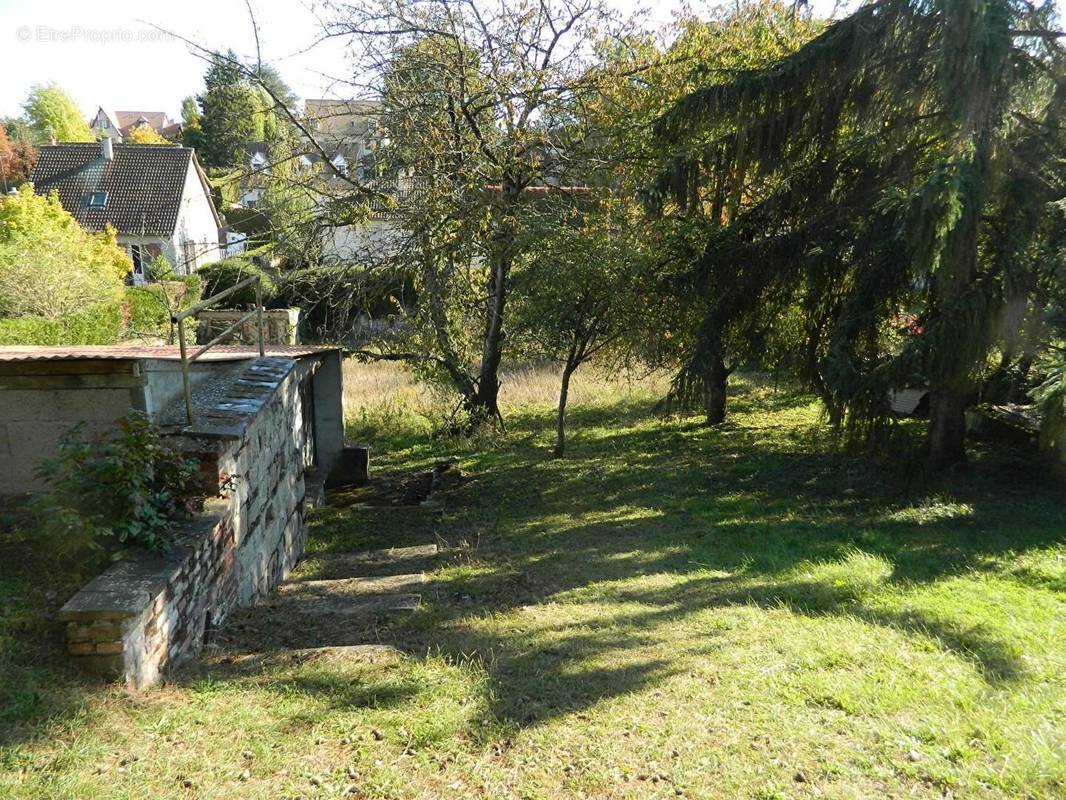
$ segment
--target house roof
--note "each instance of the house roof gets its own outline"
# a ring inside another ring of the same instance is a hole
[[[121,234],[172,236],[179,215],[184,187],[190,164],[196,165],[194,152],[191,148],[157,145],[113,144],[113,160],[107,162],[103,157],[101,144],[51,144],[41,147],[30,178],[39,194],[57,193],[61,204],[84,228],[101,231],[109,223]],[[94,192],[107,192],[106,203],[100,208],[88,206],[88,195]]]
[[[173,123],[160,128],[157,132],[163,137],[170,140],[180,139],[184,131],[181,123]]]
[[[120,129],[139,124],[147,124],[154,129],[159,130],[171,124],[165,112],[161,111],[120,111],[116,110],[112,119]]]

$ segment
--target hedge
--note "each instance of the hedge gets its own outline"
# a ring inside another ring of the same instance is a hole
[[[57,319],[29,316],[0,319],[0,345],[105,345],[117,343],[123,335],[123,309],[117,305],[100,305],[81,313]]]
[[[129,331],[132,335],[167,337],[170,332],[169,307],[176,310],[185,308],[199,301],[201,294],[201,281],[197,275],[190,275],[166,281],[139,286],[131,286],[126,289],[126,299]],[[164,292],[169,301],[164,299]]]
[[[259,275],[263,302],[266,306],[273,300],[275,293],[275,285],[270,275],[253,263],[245,259],[233,257],[203,266],[197,273],[202,281],[202,292],[204,297],[210,297],[252,276]],[[246,288],[226,298],[220,303],[218,307],[242,307],[255,305],[255,287]]]
[[[301,308],[301,329],[309,340],[338,342],[349,341],[356,329],[359,319],[364,315],[374,319],[383,319],[401,314],[404,308],[411,303],[414,295],[413,282],[408,274],[397,270],[373,270],[357,265],[330,265],[305,268],[283,272],[279,277],[276,298],[281,305]]]

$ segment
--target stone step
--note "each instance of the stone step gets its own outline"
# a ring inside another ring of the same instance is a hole
[[[296,598],[312,598],[323,597],[328,598],[361,597],[386,594],[418,592],[427,581],[423,572],[406,574],[292,582],[287,582],[279,587],[277,597],[281,599]]]
[[[313,619],[317,622],[327,623],[330,618],[338,617],[368,616],[416,611],[421,606],[421,594],[406,592],[355,595],[317,594],[285,594],[275,598],[268,606],[264,607],[275,620]]]
[[[205,648],[203,662],[210,668],[236,671],[253,670],[260,673],[265,667],[280,668],[311,663],[340,663],[389,664],[399,662],[405,658],[404,654],[393,646],[381,644],[352,644],[348,645],[328,645],[305,647],[289,647],[261,652],[246,652],[209,645]]]
[[[290,582],[299,583],[320,580],[347,578],[361,576],[381,576],[404,572],[431,571],[440,555],[436,544],[405,547],[398,547],[372,551],[356,552],[320,553],[308,557],[302,561],[299,568],[290,578]]]
[[[404,656],[401,651],[391,645],[379,644],[356,644],[358,645],[325,646],[287,649],[275,654],[275,660],[305,663],[310,662],[356,661],[366,663],[403,660]]]

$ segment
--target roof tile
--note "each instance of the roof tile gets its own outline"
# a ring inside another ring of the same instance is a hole
[[[185,182],[193,152],[190,148],[156,145],[114,144],[114,160],[105,161],[99,143],[50,145],[41,147],[30,178],[39,194],[57,192],[62,206],[89,230],[103,230],[106,224],[112,224],[120,234],[172,236],[178,218]],[[108,192],[105,208],[89,208],[86,201],[87,195],[95,191]]]

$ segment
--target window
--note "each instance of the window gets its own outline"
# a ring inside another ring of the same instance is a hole
[[[147,255],[142,245],[132,243],[129,247],[130,256],[133,265],[132,274],[135,283],[143,282],[147,258]]]
[[[195,242],[185,240],[182,244],[182,268],[179,274],[190,274],[197,269],[197,246]]]
[[[108,197],[108,193],[105,191],[94,191],[87,194],[86,199],[86,207],[93,208],[101,209],[106,207]]]

